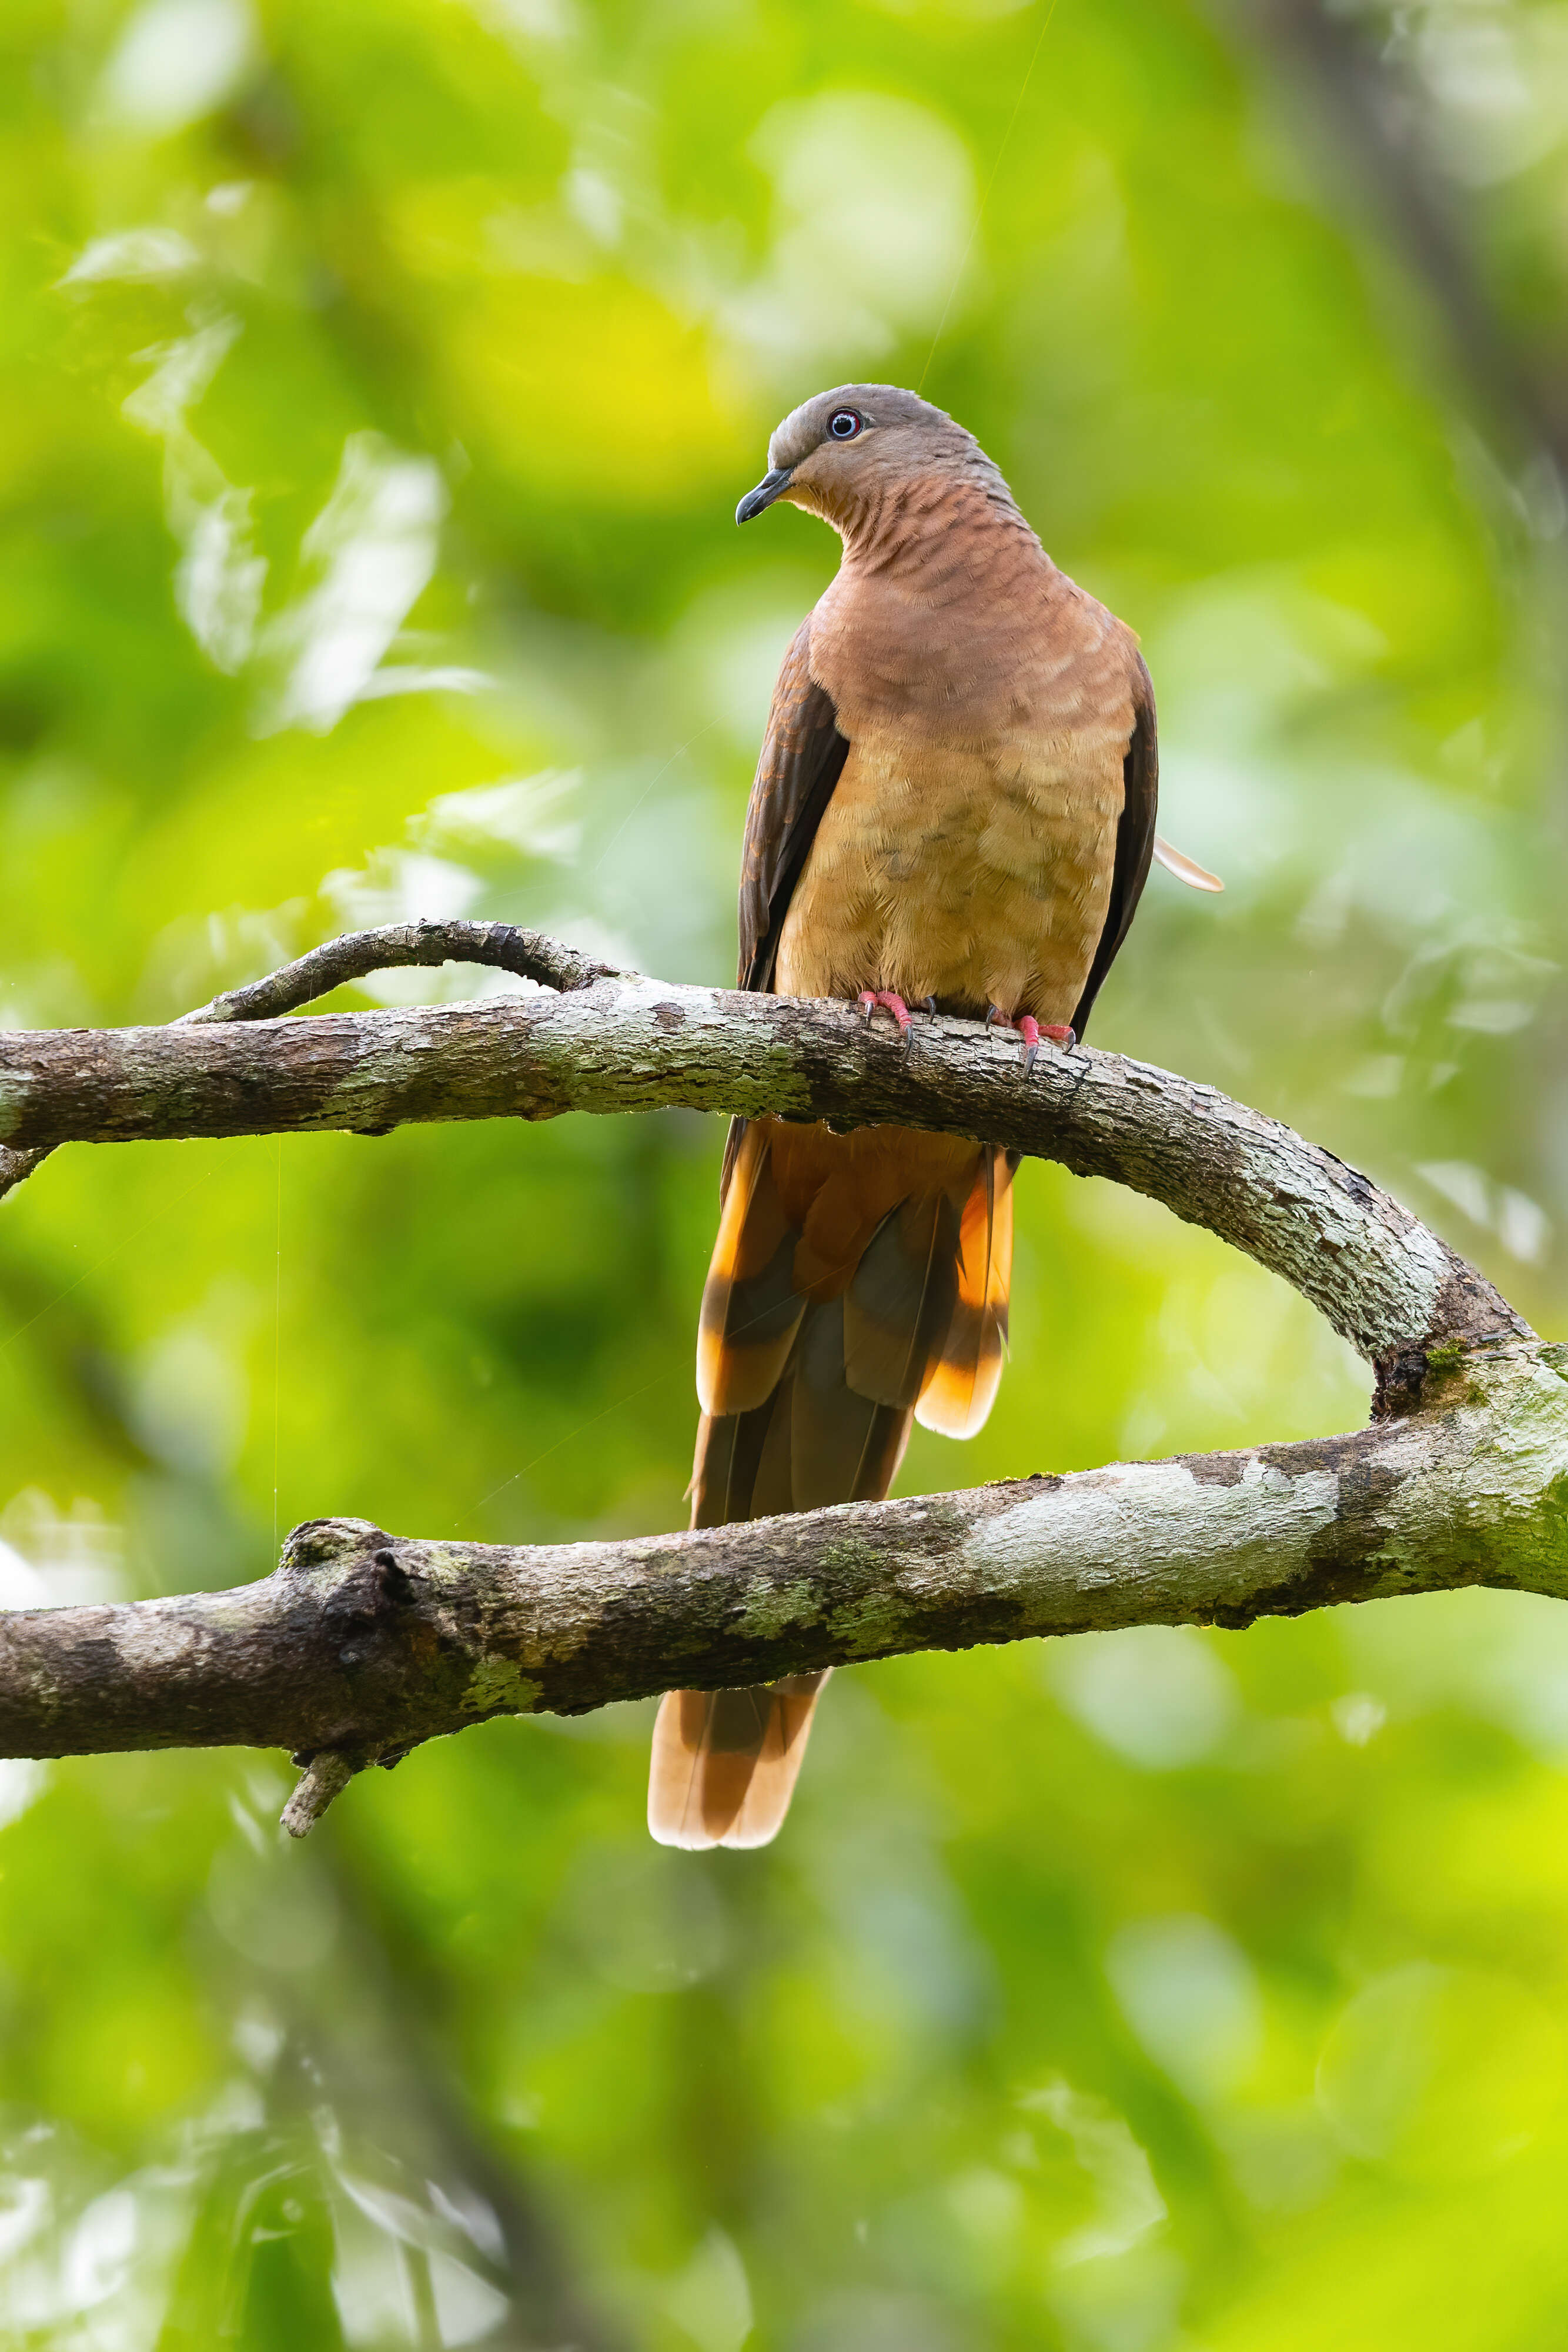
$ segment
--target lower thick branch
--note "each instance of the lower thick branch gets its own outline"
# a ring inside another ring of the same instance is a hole
[[[1243,1625],[1258,1615],[1478,1581],[1568,1593],[1568,1380],[1506,1301],[1419,1221],[1334,1156],[1215,1090],[1113,1055],[1051,1052],[1027,1069],[1013,1037],[951,1018],[920,1023],[905,1044],[839,1006],[674,986],[594,966],[568,948],[499,926],[410,926],[337,941],[168,1029],[0,1036],[0,1189],[56,1142],[346,1128],[376,1133],[404,1120],[640,1110],[674,1103],[743,1115],[905,1125],[984,1139],[1127,1183],[1235,1244],[1295,1285],[1379,1370],[1377,1425],[1319,1443],[1035,1478],[960,1495],[841,1508],[668,1537],[528,1550],[401,1540],[362,1522],[322,1521],[297,1530],[271,1578],[231,1592],[0,1617],[0,1752],[23,1756],[230,1743],[287,1747],[308,1769],[287,1821],[302,1835],[355,1770],[494,1714],[583,1710],[681,1685],[719,1687],[904,1652],[1163,1622]],[[377,965],[460,956],[503,964],[549,984],[505,1003],[289,1020],[276,1016]]]
[[[37,1757],[176,1745],[255,1744],[341,1759],[319,1773],[321,1802],[358,1763],[393,1760],[413,1745],[498,1713],[578,1712],[682,1685],[718,1686],[903,1653],[1156,1622],[1244,1623],[1325,1605],[1480,1582],[1568,1595],[1568,1351],[1514,1345],[1469,1355],[1441,1375],[1432,1410],[1340,1438],[1026,1479],[944,1496],[821,1511],[679,1535],[528,1549],[402,1539],[359,1521],[318,1521],[295,1531],[273,1576],[230,1592],[0,1617],[0,1753]]]

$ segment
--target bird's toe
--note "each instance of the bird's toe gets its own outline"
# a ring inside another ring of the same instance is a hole
[[[890,1012],[904,1036],[907,1041],[912,1034],[909,1010],[901,996],[894,992],[863,990],[858,995],[857,1002],[869,1025],[873,1010],[879,1006]]]
[[[1021,1056],[1026,1076],[1032,1068],[1043,1041],[1049,1041],[1065,1052],[1076,1045],[1076,1033],[1070,1024],[1038,1023],[1034,1017],[1026,1013],[1009,1015],[994,1004],[988,1008],[985,1025],[988,1028],[994,1024],[1014,1027],[1021,1041]]]

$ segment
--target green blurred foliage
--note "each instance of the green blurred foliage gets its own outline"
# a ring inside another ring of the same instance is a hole
[[[1201,903],[1156,873],[1095,1036],[1233,1090],[1366,1165],[1473,1254],[1544,1329],[1560,1327],[1568,1125],[1562,917],[1561,490],[1541,460],[1508,452],[1258,51],[1176,0],[11,0],[0,19],[0,802],[5,919],[0,1016],[14,1025],[162,1020],[348,924],[455,911],[535,922],[679,980],[728,976],[738,826],[774,665],[836,550],[789,509],[738,538],[728,519],[787,406],[853,375],[919,381],[981,435],[1059,559],[1141,631],[1161,698],[1166,830],[1229,884]],[[1524,2352],[1567,2329],[1568,1626],[1552,1602],[1465,1593],[1211,1635],[1158,1629],[840,1675],[786,1836],[758,1856],[674,1856],[641,1831],[647,1709],[485,1727],[355,1787],[307,1850],[280,1851],[281,1759],[175,1754],[0,1772],[0,2322],[7,2345],[157,2352],[483,2343],[707,2352]],[[60,1153],[0,1214],[0,1601],[214,1587],[265,1572],[289,1523],[337,1511],[424,1535],[549,1540],[678,1524],[695,1416],[689,1363],[720,1136],[679,1116]],[[1135,1198],[1033,1167],[1021,1179],[1014,1360],[988,1431],[965,1452],[918,1436],[905,1488],[1330,1430],[1363,1416],[1367,1375],[1281,1285]],[[1548,364],[1562,341],[1568,71],[1559,8],[1444,4],[1365,18],[1393,60],[1510,336]],[[510,984],[453,971],[392,975],[360,1004]]]

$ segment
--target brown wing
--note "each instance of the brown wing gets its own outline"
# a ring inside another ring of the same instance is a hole
[[[720,1183],[727,1204],[705,1299],[699,1346],[699,1384],[705,1410],[698,1442],[695,1525],[789,1506],[788,1496],[758,1504],[754,1492],[764,1437],[777,1422],[789,1446],[792,1418],[779,1418],[776,1396],[808,1305],[790,1279],[797,1233],[787,1227],[769,1168],[764,1133],[737,1119],[731,1123]],[[737,1690],[669,1692],[662,1702],[653,1738],[649,1792],[649,1830],[660,1843],[691,1848],[762,1846],[774,1837],[789,1807],[823,1673]],[[770,992],[780,935],[789,903],[849,750],[831,698],[809,675],[810,619],[790,643],[778,678],[747,812],[740,878],[738,986],[755,992]],[[880,1433],[883,1454],[906,1433],[908,1417],[865,1403],[863,1433],[835,1396],[831,1426],[873,1454],[870,1475],[883,1493],[894,1472],[871,1444]],[[733,1198],[730,1177],[745,1153]]]
[[[1105,924],[1085,986],[1071,1024],[1081,1040],[1100,988],[1127,933],[1145,884],[1154,851],[1157,795],[1157,730],[1152,682],[1141,656],[1134,656],[1134,727],[1124,763],[1124,803],[1118,826],[1111,897]]]
[[[826,807],[841,772],[850,745],[837,729],[835,706],[825,689],[811,679],[809,667],[810,621],[808,615],[786,653],[775,688],[748,807],[743,845],[738,910],[739,947],[737,986],[751,992],[770,992],[779,939],[789,904]],[[746,1123],[737,1118],[730,1126],[721,1169],[720,1199],[726,1198]]]
[[[841,772],[850,745],[838,730],[833,700],[809,675],[810,621],[800,626],[781,665],[747,811],[739,894],[739,987],[751,992],[769,992],[782,926],[822,814]]]

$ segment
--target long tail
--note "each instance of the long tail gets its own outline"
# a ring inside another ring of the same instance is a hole
[[[998,1149],[907,1130],[873,1128],[846,1136],[768,1118],[741,1129],[704,1296],[698,1345],[699,1428],[693,1483],[693,1526],[703,1527],[885,1496],[904,1454],[913,1420],[954,1437],[974,1433],[988,1415],[1004,1364],[1012,1236],[1010,1164]],[[666,1694],[655,1726],[649,1791],[649,1829],[660,1843],[690,1848],[766,1844],[781,1825],[800,1766],[822,1673],[740,1689]]]

